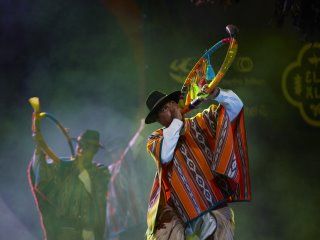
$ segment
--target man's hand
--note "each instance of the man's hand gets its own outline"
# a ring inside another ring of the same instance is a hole
[[[183,118],[181,111],[178,105],[178,104],[175,103],[173,104],[172,105],[171,111],[172,117],[177,119],[182,120]]]
[[[216,87],[215,87],[211,94],[211,98],[213,98],[213,99],[217,97],[218,96],[220,92],[220,88]]]
[[[216,98],[219,94],[220,93],[220,89],[219,87],[215,87],[211,93],[210,92],[209,98],[212,99]],[[208,84],[206,84],[201,88],[201,92],[197,95],[201,94],[199,95],[204,94],[209,94],[208,91]]]

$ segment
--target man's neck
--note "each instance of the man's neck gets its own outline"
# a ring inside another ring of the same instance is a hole
[[[86,164],[89,160],[89,158],[91,163],[93,157],[92,156],[78,155],[76,161],[77,159],[77,166],[80,171],[82,171],[87,168],[88,168],[88,164]]]

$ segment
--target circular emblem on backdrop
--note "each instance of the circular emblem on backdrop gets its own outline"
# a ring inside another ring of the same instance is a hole
[[[283,74],[282,79],[282,88],[284,95],[288,102],[299,109],[300,113],[305,121],[310,125],[320,127],[320,43],[311,43],[303,46],[298,55],[296,61],[288,65]]]
[[[254,67],[252,59],[249,57],[237,57],[235,61],[235,65],[234,65],[236,70],[243,73],[251,72],[253,69],[253,65]]]

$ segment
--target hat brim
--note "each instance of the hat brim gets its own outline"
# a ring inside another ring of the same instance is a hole
[[[150,124],[156,122],[156,114],[157,112],[160,108],[162,106],[167,102],[172,100],[176,102],[177,103],[179,102],[181,94],[181,91],[176,91],[169,94],[158,100],[158,101],[150,111],[146,118],[145,119],[145,124]]]

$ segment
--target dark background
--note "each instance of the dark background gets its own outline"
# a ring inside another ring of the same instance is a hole
[[[136,1],[42,0],[20,1],[0,0],[0,6],[0,115],[1,124],[0,131],[1,142],[0,153],[0,239],[41,239],[41,230],[35,205],[27,184],[26,167],[33,153],[34,145],[31,135],[31,108],[28,103],[28,97],[36,96],[40,98],[43,110],[51,113],[70,129],[71,135],[76,136],[86,129],[95,129],[99,131],[106,149],[98,154],[96,159],[108,165],[116,159],[138,127],[140,119],[145,117],[147,112],[144,101],[149,92],[156,89],[168,92],[180,89],[182,80],[195,62],[207,48],[226,35],[225,26],[231,22],[240,28],[238,54],[234,64],[221,84],[222,87],[234,90],[244,102],[245,110],[253,197],[252,202],[234,205],[236,217],[236,239],[270,240],[275,239],[316,239],[320,232],[318,226],[320,194],[319,187],[319,116],[315,114],[318,127],[304,120],[298,108],[287,101],[282,84],[284,71],[291,63],[295,62],[300,51],[309,42],[291,23],[290,18],[286,18],[281,28],[274,19],[275,1],[240,1],[231,5],[209,1]],[[149,191],[155,169],[153,161],[145,152],[145,141],[149,133],[158,126],[146,126],[132,152],[137,170],[137,191],[142,211],[145,216]],[[60,155],[69,155],[64,138],[52,124],[44,121],[44,131],[50,145]],[[143,239],[145,222],[142,217],[141,224],[129,232],[136,239]],[[319,93],[312,101],[318,105],[320,101],[320,88],[318,83],[313,86]],[[223,50],[216,58],[216,68],[222,62]],[[320,66],[314,68],[320,79]],[[308,105],[307,99],[303,99],[304,107]]]

